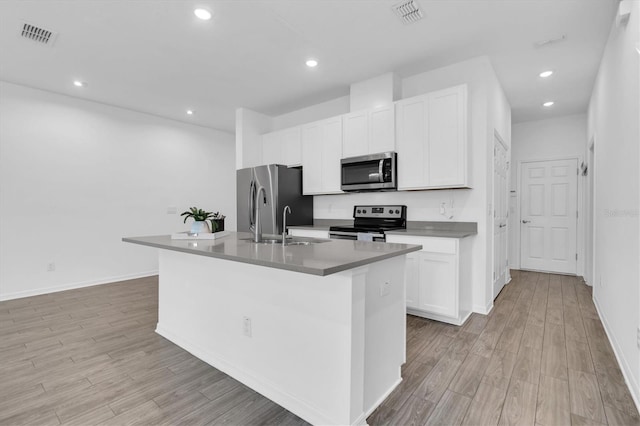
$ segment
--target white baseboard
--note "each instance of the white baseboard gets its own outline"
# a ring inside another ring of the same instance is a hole
[[[165,328],[158,323],[155,332],[184,349],[196,357],[230,376],[271,400],[282,406],[293,413],[312,424],[319,425],[330,425],[336,422],[328,418],[322,413],[305,401],[298,398],[280,389],[274,384],[268,381],[252,372],[246,370],[242,370],[233,365],[233,363],[216,354],[203,349],[196,344],[185,339]],[[354,421],[353,426],[357,426],[366,425],[366,417],[364,412]]]
[[[149,271],[123,275],[107,277],[94,280],[90,280],[79,282],[50,287],[41,288],[30,290],[4,294],[0,294],[0,301],[4,301],[52,293],[74,289],[112,283],[122,281],[158,275],[158,270],[152,270],[154,271]]]
[[[407,308],[407,313],[416,316],[450,324],[454,325],[459,326],[463,325],[470,316],[472,312],[471,311],[463,312],[461,316],[454,318],[432,313],[426,312],[419,310],[411,308]]]
[[[638,411],[640,411],[640,388],[639,384],[635,378],[631,373],[632,370],[629,365],[626,359],[623,355],[620,349],[614,334],[610,331],[610,327],[605,316],[603,314],[599,306],[597,299],[594,296],[593,301],[601,321],[606,334],[612,347],[615,356],[618,363],[621,367],[621,370],[626,383]]]
[[[472,310],[473,312],[478,313],[485,315],[488,315],[494,307],[493,302],[493,301],[489,301],[486,306],[477,305],[473,305]]]
[[[399,379],[391,385],[391,387],[370,407],[364,412],[354,424],[358,424],[357,422],[361,420],[361,425],[367,425],[366,420],[384,401],[396,388],[404,380],[400,376]]]

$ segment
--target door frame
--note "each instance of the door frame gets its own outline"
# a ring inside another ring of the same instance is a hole
[[[543,162],[561,160],[575,160],[578,170],[583,159],[581,154],[576,156],[546,157],[523,160],[519,160],[517,166],[517,191],[516,213],[517,225],[513,231],[516,237],[517,259],[517,269],[521,269],[522,244],[521,231],[521,225],[522,182],[522,165],[526,163]],[[584,276],[585,254],[585,215],[583,187],[584,183],[581,175],[578,171],[577,175],[577,185],[576,189],[577,193],[576,207],[578,212],[578,216],[576,224],[576,249],[578,254],[578,258],[576,266],[576,276]]]
[[[492,185],[491,200],[492,209],[491,216],[491,230],[490,234],[491,240],[491,285],[491,300],[494,301],[493,289],[495,280],[493,276],[493,270],[495,263],[495,248],[496,242],[494,238],[494,231],[496,223],[495,212],[496,207],[494,204],[496,187],[495,176],[495,141],[498,141],[503,147],[507,155],[508,160],[507,165],[507,175],[505,193],[505,197],[507,205],[506,217],[505,242],[506,246],[504,249],[506,253],[507,260],[505,280],[503,287],[511,281],[509,254],[510,231],[509,228],[510,217],[509,204],[511,171],[512,169],[511,150],[509,146],[500,135],[496,129],[494,129],[494,140],[492,145],[491,172]]]
[[[587,174],[584,187],[585,195],[585,216],[584,234],[585,250],[584,276],[586,284],[594,287],[596,280],[596,215],[595,213],[596,199],[596,135],[595,134],[589,139],[585,156],[587,168]]]

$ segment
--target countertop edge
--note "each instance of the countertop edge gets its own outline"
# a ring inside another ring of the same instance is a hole
[[[469,237],[470,236],[477,235],[477,231],[443,231],[433,230],[411,229],[405,229],[407,230],[402,230],[386,231],[385,234],[388,235],[411,236],[420,237],[443,238],[456,238],[456,239]]]
[[[399,250],[393,253],[382,254],[373,258],[361,260],[338,266],[323,269],[304,267],[296,267],[295,265],[279,263],[272,263],[259,260],[227,255],[218,253],[206,252],[195,252],[186,248],[169,246],[157,243],[137,240],[133,237],[123,237],[121,241],[129,243],[161,249],[175,251],[193,255],[215,258],[266,267],[319,276],[325,276],[351,269],[353,269],[373,263],[414,252],[422,249],[422,245],[408,245],[408,248]]]

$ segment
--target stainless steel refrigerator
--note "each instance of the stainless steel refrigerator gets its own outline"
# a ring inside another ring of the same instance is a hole
[[[283,165],[272,164],[237,170],[237,229],[241,232],[253,232],[255,221],[255,195],[261,185],[265,190],[265,196],[261,197],[260,214],[261,225],[263,234],[282,234],[283,208],[288,205],[291,209],[291,214],[287,214],[287,225],[313,225],[313,196],[302,196],[302,170],[298,168],[288,168]]]

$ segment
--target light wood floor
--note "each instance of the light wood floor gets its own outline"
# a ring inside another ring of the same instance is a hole
[[[157,279],[148,278],[4,302],[0,302],[0,426],[24,425],[165,424],[293,425],[305,424],[302,420],[152,332],[157,320]],[[589,288],[573,277],[514,271],[514,279],[498,297],[490,316],[475,315],[461,328],[410,316],[407,321],[407,363],[403,368],[404,381],[368,420],[370,425],[449,424],[491,425],[495,424],[584,425],[640,424],[639,417],[593,305]]]

